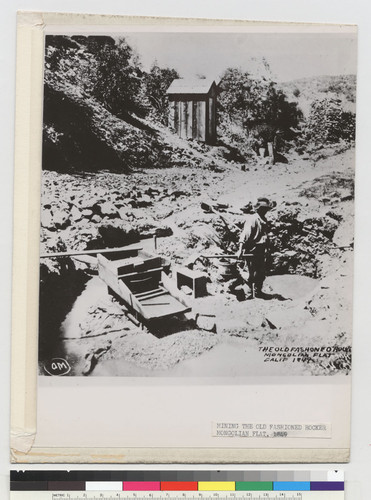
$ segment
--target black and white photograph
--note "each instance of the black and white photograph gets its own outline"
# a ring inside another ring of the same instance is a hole
[[[44,48],[38,347],[38,368],[40,376],[153,377],[343,376],[351,373],[353,266],[353,242],[357,36],[355,29],[309,32],[276,30],[243,32],[133,30],[125,32],[45,34]]]

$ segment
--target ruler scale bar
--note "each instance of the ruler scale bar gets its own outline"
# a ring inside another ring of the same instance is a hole
[[[220,492],[202,492],[192,496],[188,494],[181,493],[176,496],[174,491],[172,496],[145,495],[140,492],[134,496],[132,492],[95,491],[83,492],[62,492],[40,491],[11,491],[10,500],[166,500],[234,500],[333,500],[344,500],[344,491],[322,491],[280,492],[276,491],[247,492],[239,492],[230,497],[231,493],[220,495]],[[133,495],[128,496],[129,492]]]

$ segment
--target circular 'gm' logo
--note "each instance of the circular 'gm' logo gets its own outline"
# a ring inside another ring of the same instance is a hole
[[[61,358],[54,358],[44,364],[44,369],[49,375],[54,376],[62,376],[67,374],[71,371],[71,367],[67,361],[65,359]]]

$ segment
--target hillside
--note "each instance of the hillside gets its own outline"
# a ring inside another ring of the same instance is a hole
[[[120,116],[108,110],[104,104],[94,97],[86,70],[86,66],[94,65],[94,57],[88,51],[85,37],[77,37],[80,43],[67,37],[52,37],[47,52],[49,59],[53,58],[53,63],[47,61],[44,76],[44,118],[43,141],[43,170],[52,170],[64,173],[71,172],[96,172],[102,170],[125,173],[139,168],[164,168],[172,166],[196,166],[203,162],[206,166],[213,162],[224,164],[223,157],[233,156],[233,152],[223,148],[215,154],[209,154],[211,149],[195,141],[183,140],[171,133],[168,128],[154,118],[150,110],[144,118],[141,111],[120,113]],[[54,60],[59,49],[58,64]]]
[[[154,66],[149,74],[144,72],[137,57],[123,39],[119,43],[110,37],[48,36],[46,40],[46,53],[44,79],[44,112],[43,169],[63,172],[78,171],[94,172],[104,169],[116,172],[126,172],[144,167],[157,168],[180,165],[228,161],[244,162],[258,153],[259,144],[274,141],[283,152],[302,140],[309,142],[307,137],[298,137],[295,131],[299,124],[305,132],[312,102],[333,98],[337,116],[336,130],[343,129],[341,113],[355,111],[356,80],[354,76],[327,76],[301,79],[276,85],[266,76],[269,68],[265,60],[261,70],[262,76],[243,73],[238,69],[227,69],[220,83],[218,111],[219,148],[209,148],[193,141],[182,140],[172,134],[166,126],[168,110],[165,91],[176,73],[172,69]],[[318,121],[323,123],[323,116],[319,115]],[[274,135],[279,132],[279,141]]]
[[[356,109],[356,75],[341,75],[339,76],[325,76],[306,78],[280,83],[279,86],[288,97],[290,101],[296,102],[306,118],[309,114],[311,105],[313,101],[328,98],[340,99],[343,107],[344,111],[349,111],[355,113]]]

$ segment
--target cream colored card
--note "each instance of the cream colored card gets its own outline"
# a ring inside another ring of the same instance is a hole
[[[271,23],[37,13],[18,13],[16,138],[14,228],[11,454],[13,462],[191,462],[345,462],[349,459],[352,317],[354,175],[357,30],[354,26]]]

